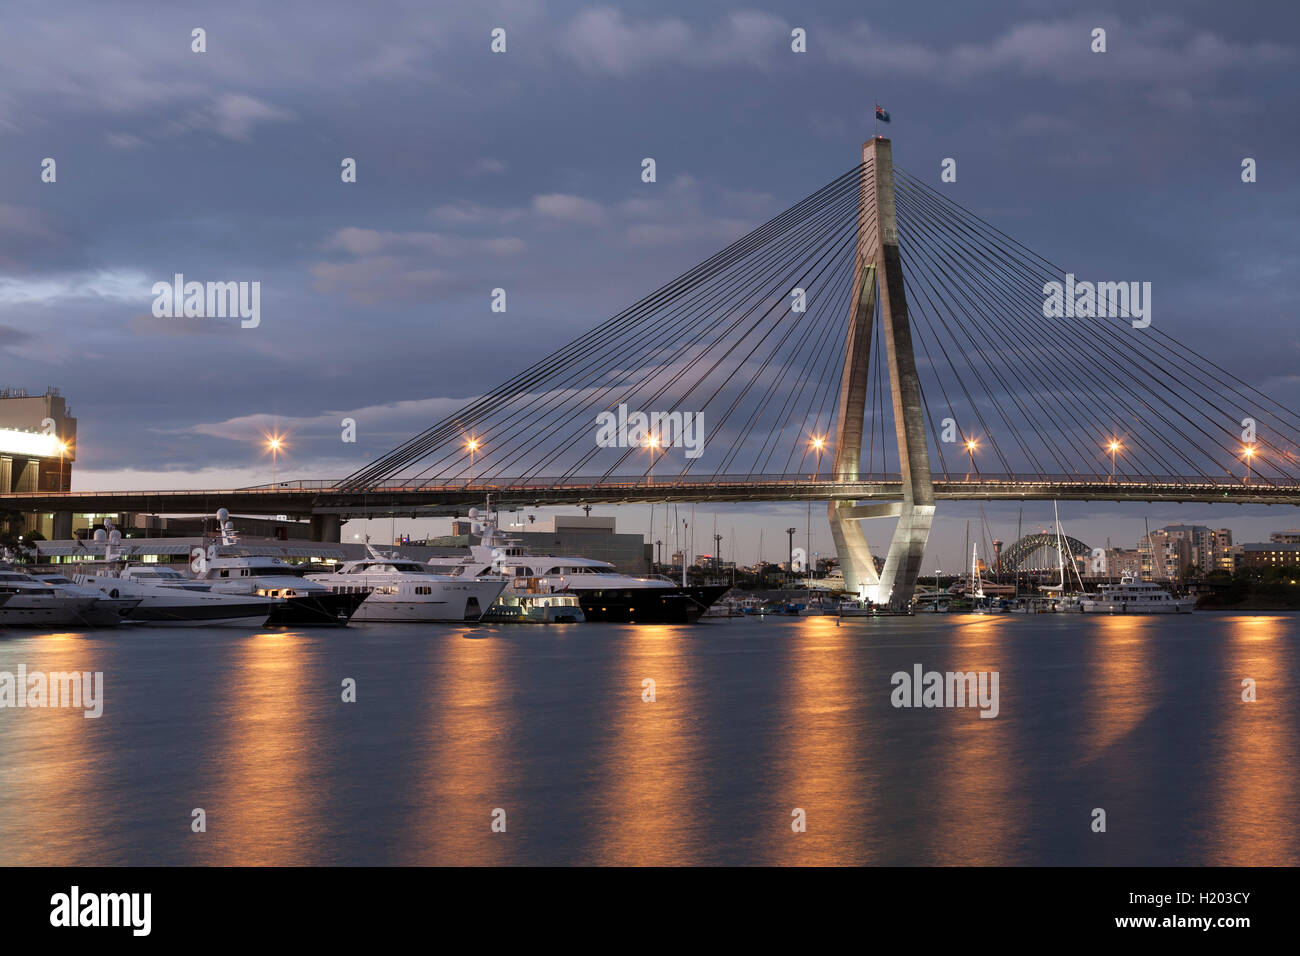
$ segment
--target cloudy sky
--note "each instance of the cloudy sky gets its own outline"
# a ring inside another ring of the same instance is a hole
[[[942,157],[957,157],[961,174],[947,194],[1053,260],[1154,282],[1166,328],[1280,400],[1300,408],[1297,264],[1300,15],[1291,3],[935,2],[870,6],[855,2],[746,3],[368,2],[157,4],[7,3],[0,48],[0,385],[62,389],[80,422],[75,487],[226,487],[270,480],[261,435],[275,427],[291,436],[279,477],[341,477],[630,303],[857,163],[875,99],[890,110],[896,162],[937,180]],[[1295,511],[1097,506],[1067,508],[1072,532],[1092,543],[1133,544],[1143,518],[1231,525],[1245,539],[1300,522]],[[179,273],[195,281],[260,281],[261,325],[153,317],[151,285]],[[803,509],[773,508],[719,517],[751,559],[762,526],[770,559],[781,553],[777,532]],[[933,560],[956,566],[968,507],[941,508]],[[999,534],[1013,537],[1017,509],[989,510]],[[1258,183],[1240,182],[1242,157],[1257,158]],[[508,313],[490,312],[492,288],[508,289]],[[343,417],[357,419],[357,443],[339,441]],[[357,159],[357,183],[340,182],[342,158]],[[657,159],[658,182],[640,182],[644,156]],[[646,526],[644,509],[619,512],[630,530]],[[1107,30],[1107,53],[1089,52],[1093,28]],[[807,53],[790,51],[792,28],[807,30]],[[823,513],[814,526],[815,550],[829,547]],[[491,30],[506,29],[507,52],[491,53]],[[57,182],[41,182],[43,158],[56,160]],[[206,30],[206,53],[191,51],[193,29]]]

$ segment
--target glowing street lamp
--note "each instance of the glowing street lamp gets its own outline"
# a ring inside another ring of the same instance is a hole
[[[810,445],[816,454],[816,466],[815,479],[819,477],[820,467],[820,459],[823,451],[827,443],[826,435],[811,435],[809,441]]]
[[[480,446],[480,441],[475,437],[472,436],[466,441],[465,446],[469,453],[470,457],[470,464],[469,485],[473,485],[474,479],[475,458],[477,450]]]
[[[1110,479],[1112,482],[1114,478],[1116,454],[1122,447],[1121,443],[1116,439],[1111,438],[1108,447],[1111,459],[1111,464]]]
[[[59,442],[60,467],[59,472],[59,491],[64,491],[64,461],[65,455],[72,449],[69,443],[60,439]]]
[[[660,440],[658,435],[651,434],[646,437],[644,444],[649,453],[650,458],[649,467],[649,484],[653,486],[653,470],[657,451],[660,447]]]
[[[287,444],[284,439],[286,437],[278,433],[275,433],[266,435],[266,448],[271,453],[273,461],[273,485],[277,480],[278,456],[281,449]]]
[[[819,480],[821,455],[826,443],[826,436],[814,434],[810,436],[809,442],[816,454],[816,460],[814,481]],[[807,554],[811,552],[811,520],[812,500],[809,498],[806,531],[805,560]],[[812,577],[815,577],[816,565],[814,560]]]
[[[968,439],[965,444],[969,459],[970,465],[970,469],[966,476],[966,480],[969,480],[970,474],[975,471],[974,458],[974,453],[978,446],[978,442],[974,439]]]
[[[1251,466],[1253,457],[1255,453],[1255,449],[1253,444],[1248,444],[1243,446],[1242,456],[1246,466],[1246,470],[1244,484],[1249,484],[1251,473]]]

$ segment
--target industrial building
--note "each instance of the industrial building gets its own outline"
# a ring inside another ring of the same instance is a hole
[[[534,553],[582,557],[612,563],[621,574],[644,575],[651,573],[653,548],[640,534],[618,533],[614,517],[600,517],[555,515],[551,530],[530,530],[532,525],[523,521],[521,513],[506,513],[501,516],[500,530]],[[471,521],[459,519],[453,522],[451,535],[431,538],[423,542],[413,542],[402,549],[406,554],[424,559],[451,554],[480,542],[480,536],[472,534]]]
[[[60,491],[70,489],[73,463],[76,456],[76,419],[69,415],[66,402],[57,389],[49,388],[41,395],[28,395],[23,388],[0,388],[0,492]]]

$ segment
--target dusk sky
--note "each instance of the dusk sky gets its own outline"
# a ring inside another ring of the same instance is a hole
[[[692,3],[438,2],[157,4],[7,3],[0,42],[0,387],[61,388],[79,422],[75,489],[237,487],[271,480],[262,435],[275,428],[289,435],[279,478],[341,478],[634,301],[857,164],[876,100],[890,112],[895,163],[938,188],[941,159],[955,156],[961,173],[944,194],[1059,264],[1154,283],[1160,327],[1293,410],[1300,407],[1300,335],[1297,331],[1300,200],[1300,13],[1292,3],[911,3]],[[1242,542],[1300,523],[1295,508],[1063,504],[1067,531],[1093,545],[1134,546],[1144,519],[1231,527]],[[180,272],[190,281],[260,281],[260,325],[242,329],[238,320],[155,318],[151,286]],[[784,558],[786,526],[805,526],[805,505],[731,509],[700,505],[696,551],[710,551],[711,515],[748,563],[763,527],[767,558]],[[972,503],[941,503],[925,569],[957,567]],[[648,508],[599,506],[630,532],[646,528]],[[1014,539],[1018,505],[986,508],[998,536]],[[1051,520],[1051,502],[1025,504],[1025,532]],[[830,551],[825,506],[814,507],[814,550]],[[444,531],[447,521],[397,522],[397,532]],[[491,312],[491,289],[508,290],[508,312]],[[340,182],[343,158],[357,159],[357,183]],[[341,419],[357,420],[357,443],[341,442]],[[641,159],[656,159],[657,183],[641,182]],[[793,28],[807,30],[807,53],[790,51]],[[507,52],[491,53],[491,30],[506,29]],[[1095,27],[1107,30],[1106,54],[1088,48]],[[1258,182],[1241,182],[1244,157],[1257,160]],[[206,30],[206,53],[191,51],[193,28]],[[41,182],[44,158],[57,161],[57,181]],[[867,531],[882,553],[890,523]]]

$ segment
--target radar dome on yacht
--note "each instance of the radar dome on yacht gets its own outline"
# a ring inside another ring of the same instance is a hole
[[[216,515],[218,522],[223,525],[229,520],[229,510],[223,507],[218,509]]]
[[[476,507],[471,507],[468,512],[468,516],[472,521],[476,521],[478,519],[480,512]]]
[[[103,528],[94,530],[93,539],[96,543],[104,543],[107,539],[107,533]]]

